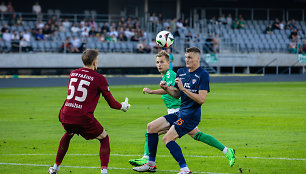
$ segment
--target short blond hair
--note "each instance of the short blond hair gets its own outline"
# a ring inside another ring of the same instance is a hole
[[[161,50],[156,56],[157,57],[163,57],[164,56],[168,62],[170,60],[169,55],[165,50]]]

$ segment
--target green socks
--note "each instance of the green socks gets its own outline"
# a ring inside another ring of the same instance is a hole
[[[148,134],[146,131],[145,136],[145,141],[144,152],[144,156],[149,156],[149,152],[148,141]]]
[[[202,132],[198,132],[194,137],[195,140],[200,141],[216,148],[220,150],[220,151],[224,151],[222,150],[226,147],[222,144],[212,136],[204,133]]]

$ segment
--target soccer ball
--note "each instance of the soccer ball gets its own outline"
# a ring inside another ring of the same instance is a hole
[[[156,37],[156,42],[159,47],[167,48],[171,46],[173,44],[174,40],[174,38],[172,34],[168,31],[162,31],[158,33]]]

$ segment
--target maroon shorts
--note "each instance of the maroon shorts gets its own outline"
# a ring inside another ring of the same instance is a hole
[[[93,139],[97,137],[102,133],[104,129],[100,123],[94,118],[89,123],[80,125],[74,124],[72,124],[62,123],[62,125],[67,132],[70,133],[74,133],[80,135],[87,140]]]

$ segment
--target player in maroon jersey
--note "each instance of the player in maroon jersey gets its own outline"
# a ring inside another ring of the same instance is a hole
[[[76,134],[80,135],[87,140],[96,139],[100,140],[100,154],[99,152],[101,163],[101,174],[107,174],[107,168],[108,166],[110,153],[109,138],[105,130],[98,121],[94,118],[94,111],[98,102],[101,93],[111,108],[119,110],[120,109],[125,112],[130,108],[130,104],[128,104],[128,100],[126,97],[125,102],[120,103],[115,100],[110,92],[106,78],[102,75],[96,72],[98,63],[98,50],[88,49],[82,53],[82,60],[85,67],[72,71],[69,78],[69,82],[67,98],[59,112],[59,120],[66,131],[60,142],[54,166],[48,169],[49,174],[57,174],[60,168],[60,165],[68,149],[71,138]]]

